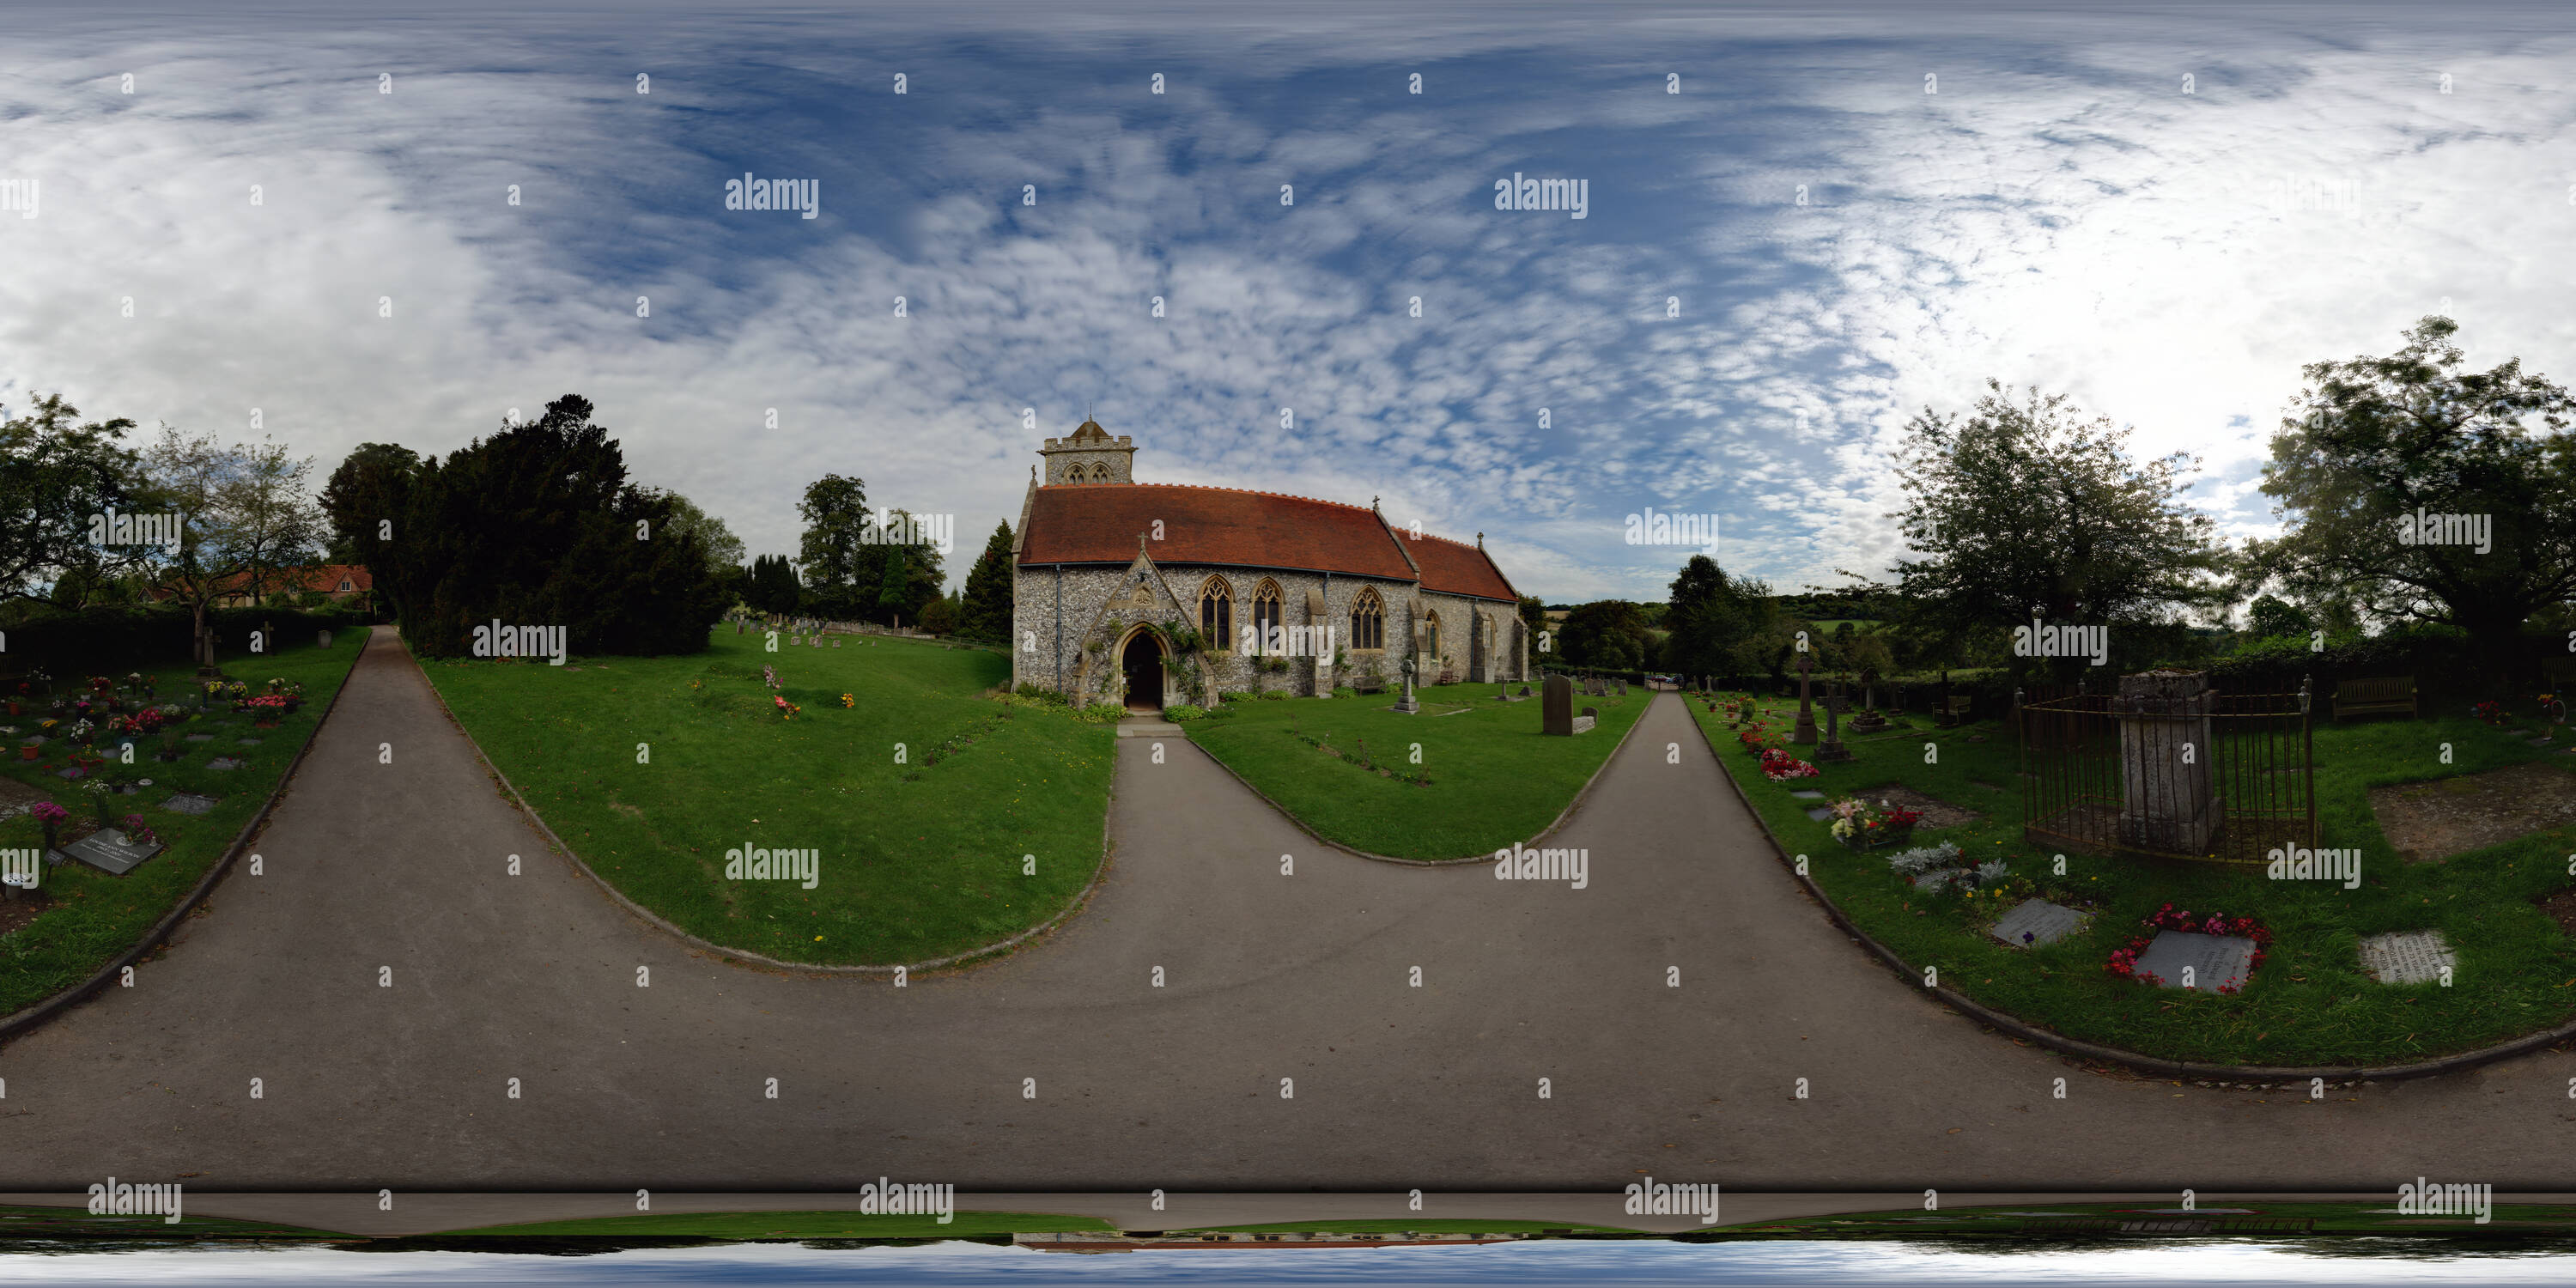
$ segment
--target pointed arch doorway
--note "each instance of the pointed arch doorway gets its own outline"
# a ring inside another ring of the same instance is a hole
[[[1131,712],[1159,712],[1164,704],[1164,683],[1163,650],[1159,636],[1153,631],[1140,628],[1131,634],[1121,650],[1121,665],[1126,685],[1125,705]]]

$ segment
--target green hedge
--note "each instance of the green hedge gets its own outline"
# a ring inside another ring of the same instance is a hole
[[[19,674],[40,666],[59,680],[77,671],[90,674],[185,662],[191,655],[192,614],[186,608],[160,605],[147,607],[107,606],[72,612],[45,607],[35,609],[0,628],[6,647],[0,650],[0,674]],[[316,630],[346,631],[379,620],[375,614],[332,607],[312,610],[273,606],[212,609],[207,615],[225,654],[246,649],[251,633],[273,624],[283,644],[312,644]]]

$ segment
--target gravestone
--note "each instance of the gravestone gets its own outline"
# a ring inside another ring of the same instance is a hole
[[[1839,736],[1840,707],[1834,699],[1828,699],[1827,708],[1828,727],[1824,740],[1819,746],[1814,758],[1817,763],[1842,762],[1852,760],[1854,755],[1841,743]]]
[[[1805,813],[1811,820],[1821,822],[1834,817],[1835,811],[1831,806],[1809,808]]]
[[[163,802],[161,807],[172,812],[190,815],[202,815],[211,811],[218,802],[217,798],[195,793],[179,792]]]
[[[1617,682],[1617,696],[1624,697],[1628,695],[1628,689],[1625,680],[1622,679]]]
[[[745,634],[745,624],[738,619],[735,623],[736,629],[736,634],[739,636]]]
[[[251,746],[256,746],[261,744],[262,739],[251,737],[242,737],[237,739],[238,745]]]
[[[1789,793],[1793,799],[1806,799],[1819,800],[1824,799],[1824,793],[1816,790],[1799,790]]]
[[[1573,723],[1573,686],[1570,680],[1562,674],[1549,674],[1542,680],[1542,732],[1547,735],[1570,736],[1576,732]]]
[[[160,843],[123,845],[124,833],[113,828],[96,832],[60,847],[59,853],[114,875],[122,875],[158,853],[164,848]]]
[[[1588,706],[1582,709],[1581,713],[1573,718],[1572,731],[1577,734],[1589,731],[1595,727],[1597,722],[1597,710]]]
[[[2214,755],[2211,718],[2215,699],[2204,673],[2160,670],[2121,677],[2113,712],[2120,723],[2124,803],[2116,825],[2122,843],[2168,852],[2195,855],[2209,853],[2222,819],[2211,780]],[[2187,764],[2184,746],[2193,748]]]
[[[1524,683],[1520,688],[1516,699],[1526,699],[1532,696],[1529,686]]]
[[[2379,982],[2386,984],[2406,984],[2439,982],[2446,967],[2456,973],[2456,956],[2439,929],[2413,932],[2396,932],[2364,938],[2359,943],[2359,956],[2364,969]]]
[[[317,644],[319,648],[328,649],[332,646],[332,634],[329,630],[325,629],[317,632]]]
[[[1421,708],[1414,692],[1415,663],[1410,659],[1406,659],[1400,665],[1403,693],[1397,704],[1391,709],[1399,713],[1410,714],[1419,713]]]
[[[232,771],[243,767],[245,761],[232,757],[217,757],[210,761],[207,767],[211,770],[218,771]]]
[[[831,640],[831,647],[838,650],[842,645],[842,641],[836,637]]]
[[[2039,898],[2032,898],[2018,905],[1999,918],[1991,933],[1995,938],[2014,946],[2035,947],[2045,945],[2081,929],[2088,919],[2086,914]]]
[[[1794,744],[1813,745],[1818,741],[1818,734],[1813,717],[1810,699],[1809,677],[1813,664],[1810,654],[1801,653],[1798,658],[1800,709],[1794,725],[1792,740]]]
[[[2161,930],[2133,966],[2137,977],[2154,976],[2162,987],[2181,988],[2186,968],[2192,971],[2192,990],[2215,993],[2224,987],[2241,987],[2249,974],[2256,945],[2251,938]]]
[[[201,733],[184,735],[184,740],[193,743],[212,741],[216,735]]]

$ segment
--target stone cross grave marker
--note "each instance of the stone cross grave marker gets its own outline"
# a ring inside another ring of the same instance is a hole
[[[2192,982],[2187,986],[2198,991],[2215,993],[2226,987],[2241,987],[2250,973],[2256,945],[2250,938],[2165,930],[2160,931],[2133,966],[2137,976],[2154,976],[2163,987],[2181,988],[2188,968]]]
[[[2048,944],[2080,929],[2088,919],[2087,915],[2043,899],[2031,898],[2016,906],[2001,917],[1991,932],[1995,938],[2015,947],[2035,947]]]
[[[2439,929],[2411,932],[2396,932],[2363,938],[2358,946],[2361,964],[2379,982],[2386,984],[2406,984],[2439,982],[2446,967],[2456,973],[2456,956]]]

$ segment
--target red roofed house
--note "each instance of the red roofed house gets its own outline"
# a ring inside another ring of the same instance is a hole
[[[251,575],[243,572],[226,579],[218,589],[213,604],[219,607],[254,606],[263,600],[291,605],[305,592],[321,593],[329,602],[365,607],[372,602],[372,577],[365,565],[345,564],[268,570],[261,579],[262,595],[253,595]],[[151,593],[156,600],[169,598],[174,591],[160,586]]]
[[[1212,705],[1221,693],[1273,690],[1313,696],[1353,682],[1396,684],[1408,655],[1426,684],[1446,673],[1471,682],[1527,681],[1529,649],[1514,590],[1482,547],[1391,526],[1377,509],[1259,491],[1132,481],[1133,442],[1087,420],[1068,437],[1043,440],[1044,480],[1033,473],[1015,535],[1014,680],[1065,694],[1078,704],[1117,700],[1142,710],[1183,703]],[[1194,630],[1203,648],[1166,666],[1174,644],[1149,626]]]

